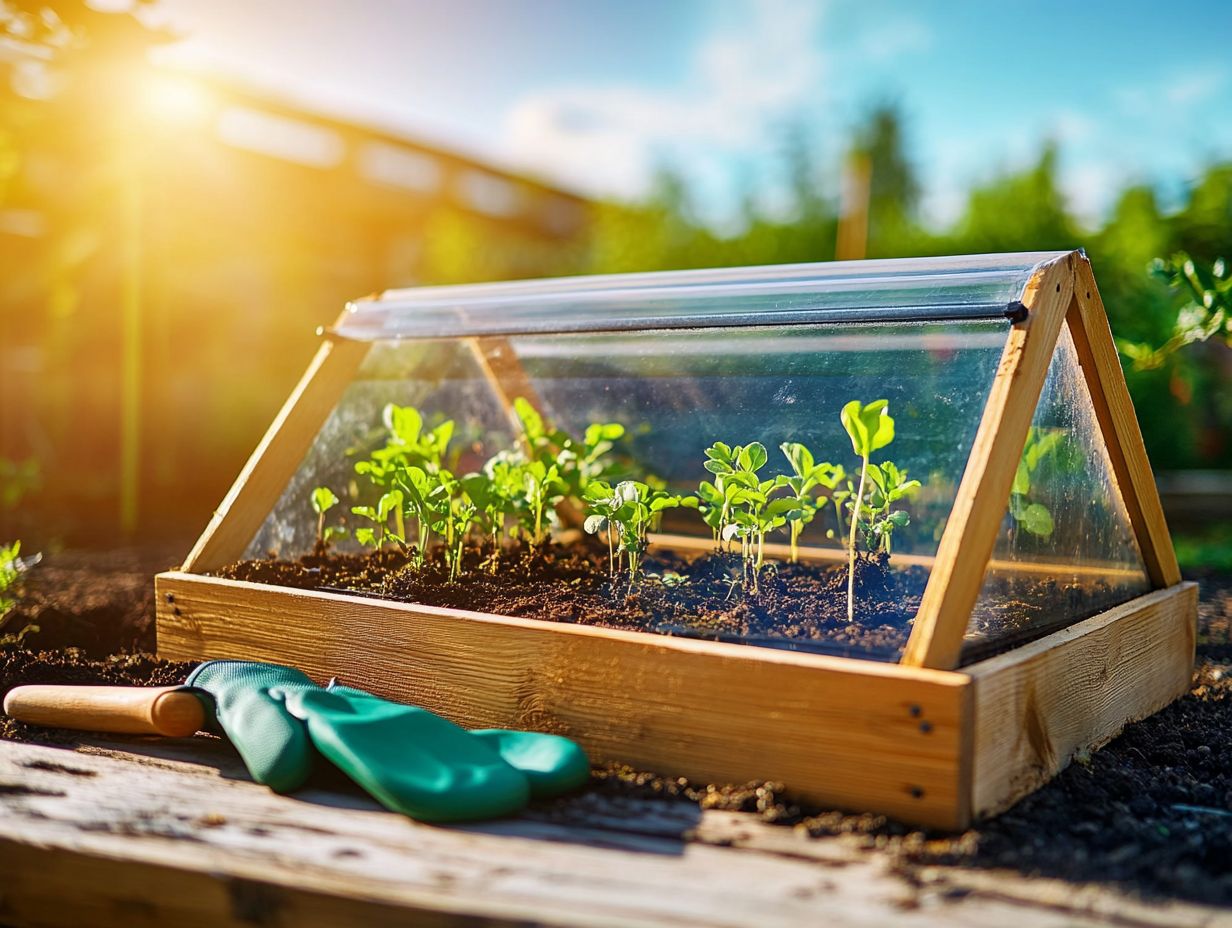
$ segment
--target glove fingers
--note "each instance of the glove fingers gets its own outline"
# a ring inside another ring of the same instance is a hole
[[[304,723],[287,712],[282,704],[259,691],[255,691],[236,700],[234,716],[224,726],[256,782],[266,785],[277,792],[290,792],[302,786],[311,774],[314,756],[312,746]]]
[[[589,781],[590,771],[589,759],[581,747],[570,739],[555,735],[498,729],[471,730],[470,735],[485,742],[509,764],[526,776],[533,798],[550,798],[582,787]]]
[[[580,788],[589,781],[590,761],[581,747],[569,739],[556,735],[498,729],[471,730],[470,735],[483,741],[507,763],[527,778],[533,798],[548,798]],[[369,705],[373,703],[384,704],[389,702],[365,691],[335,684],[328,691],[348,698],[353,706]]]
[[[288,709],[307,721],[310,737],[317,750],[388,808],[420,820],[438,822],[477,820],[512,814],[527,805],[530,792],[526,777],[502,760],[498,753],[454,724],[421,709],[371,698],[352,701],[336,693],[317,690],[286,693]]]

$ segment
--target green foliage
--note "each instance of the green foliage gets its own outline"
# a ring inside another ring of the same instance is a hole
[[[37,563],[38,558],[22,560],[20,556],[21,541],[15,541],[6,545],[0,545],[0,630],[2,630],[9,615],[18,603],[18,595],[24,574],[31,562]],[[29,624],[19,631],[0,634],[0,647],[19,646],[27,635],[39,631],[38,626]]]
[[[840,414],[841,421],[850,438],[854,453],[863,459],[868,459],[872,453],[893,442],[895,425],[893,419],[888,413],[888,400],[878,400],[863,406],[858,400],[852,400],[844,406]]]
[[[15,592],[22,573],[21,563],[19,558],[21,541],[15,541],[7,545],[0,545],[0,621],[17,605]]]
[[[705,520],[721,544],[739,539],[743,578],[751,582],[754,593],[759,592],[760,572],[764,562],[764,541],[767,534],[787,524],[790,519],[797,518],[802,508],[796,496],[774,495],[788,485],[786,476],[762,480],[758,472],[768,463],[768,451],[760,442],[734,446],[717,442],[706,450],[705,468],[716,476],[713,482],[703,482],[698,489],[699,504]]]
[[[675,495],[641,482],[628,480],[620,482],[614,486],[597,480],[589,484],[583,497],[588,515],[583,527],[589,534],[605,534],[608,543],[610,576],[614,582],[621,568],[615,553],[619,551],[631,587],[642,573],[642,560],[649,543],[648,535],[657,525],[664,510],[681,507],[696,508],[699,503],[695,497]]]
[[[1067,437],[1062,429],[1042,429],[1033,426],[1029,430],[1023,454],[1017,467],[1011,490],[1009,510],[1012,519],[1025,531],[1042,539],[1050,538],[1054,530],[1054,522],[1051,512],[1044,504],[1032,498],[1036,474],[1040,467],[1047,459],[1056,455]]]
[[[1132,362],[1134,371],[1147,371],[1161,368],[1171,356],[1185,347],[1217,337],[1232,348],[1232,279],[1227,262],[1221,258],[1206,266],[1197,262],[1184,252],[1178,252],[1169,259],[1156,258],[1149,267],[1150,273],[1167,285],[1180,301],[1172,334],[1162,345],[1155,347],[1148,343],[1118,341],[1119,350]]]
[[[791,551],[790,558],[792,563],[798,562],[798,539],[803,528],[812,522],[827,503],[827,498],[816,491],[823,489],[832,494],[847,475],[843,467],[826,462],[816,462],[813,453],[802,443],[783,443],[780,448],[787,459],[793,474],[782,479],[797,507],[788,515]]]
[[[895,436],[895,422],[888,413],[888,400],[876,400],[865,405],[856,399],[844,405],[840,417],[856,455],[861,458],[860,481],[852,496],[843,495],[850,514],[850,526],[848,540],[848,620],[854,622],[854,598],[857,533],[862,528],[867,549],[889,552],[893,531],[908,524],[909,518],[906,512],[892,509],[894,503],[910,495],[920,486],[918,481],[907,479],[907,471],[886,460],[879,466],[871,463],[871,454],[890,445]],[[866,499],[866,489],[871,481],[871,490]]]
[[[326,514],[337,505],[340,501],[330,488],[322,486],[313,490],[310,496],[310,500],[313,510],[317,515],[317,549],[323,551],[332,540],[346,536],[346,529],[340,526],[325,526]]]
[[[524,398],[513,403],[522,431],[516,448],[503,449],[487,460],[482,470],[457,476],[453,468],[458,458],[449,451],[456,424],[448,419],[428,429],[419,410],[390,404],[382,412],[387,441],[366,459],[356,463],[354,470],[383,492],[375,506],[354,506],[351,512],[370,523],[354,531],[357,542],[380,549],[390,540],[408,552],[413,564],[422,568],[435,540],[443,546],[451,581],[461,576],[466,542],[475,530],[490,544],[489,569],[496,570],[505,536],[536,546],[546,542],[557,505],[567,498],[580,499],[591,482],[611,472],[610,451],[625,429],[616,423],[592,423],[579,441],[547,421]],[[334,505],[322,494],[320,504]],[[413,539],[406,529],[408,524],[414,528]]]

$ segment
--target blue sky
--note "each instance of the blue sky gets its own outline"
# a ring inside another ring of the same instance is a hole
[[[750,186],[771,210],[783,202],[776,171],[785,123],[806,125],[824,165],[834,170],[851,127],[873,101],[898,100],[906,117],[910,151],[925,186],[927,217],[944,223],[961,211],[963,190],[994,172],[1030,163],[1047,137],[1060,143],[1063,184],[1078,214],[1095,220],[1106,210],[1115,191],[1129,181],[1149,181],[1171,196],[1210,162],[1232,157],[1232,2],[1204,0],[1027,3],[964,0],[409,0],[164,0],[155,15],[190,36],[163,56],[177,67],[226,75],[318,108],[466,150],[588,192],[633,196],[644,190],[656,165],[670,159],[692,180],[709,215],[721,223]]]

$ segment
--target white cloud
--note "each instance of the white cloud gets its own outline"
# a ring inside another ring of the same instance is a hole
[[[752,3],[737,25],[713,32],[695,52],[687,79],[674,88],[652,89],[642,86],[574,86],[527,96],[511,108],[504,122],[504,147],[509,157],[591,193],[635,196],[644,192],[657,164],[668,158],[704,185],[730,180],[730,162],[772,152],[779,139],[772,130],[793,115],[814,109],[824,100],[825,63],[816,41],[824,8],[821,3],[765,0]]]

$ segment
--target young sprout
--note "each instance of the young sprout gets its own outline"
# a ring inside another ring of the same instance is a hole
[[[531,543],[536,546],[542,545],[546,539],[545,513],[550,513],[556,504],[565,498],[568,488],[560,476],[557,464],[547,464],[541,460],[532,460],[523,466],[521,472],[524,488],[525,498],[532,520]]]
[[[443,468],[454,429],[454,421],[446,420],[431,429],[425,429],[423,417],[419,410],[390,403],[385,406],[382,413],[382,420],[387,432],[386,445],[372,452],[368,460],[356,462],[355,473],[367,477],[377,487],[386,490],[396,487],[405,481],[404,471],[413,465],[433,474]],[[406,535],[403,512],[400,506],[394,511],[395,527],[392,534],[405,541]]]
[[[352,507],[352,513],[371,522],[373,525],[356,528],[354,535],[356,541],[361,544],[373,547],[378,551],[382,550],[386,538],[391,538],[400,545],[405,546],[405,538],[402,532],[402,523],[401,514],[403,495],[399,489],[392,489],[382,495],[376,507],[362,506]],[[397,515],[398,526],[392,531],[388,530],[389,515]]]
[[[788,516],[790,536],[790,563],[798,563],[798,540],[803,528],[812,521],[825,504],[824,498],[815,495],[815,491],[820,488],[833,492],[846,475],[843,467],[826,462],[815,463],[813,453],[802,443],[788,442],[780,446],[793,471],[791,476],[783,478],[784,484],[790,491],[798,507]]]
[[[321,486],[313,490],[310,498],[313,510],[317,515],[316,548],[318,552],[324,552],[330,542],[336,537],[345,537],[346,529],[340,526],[325,526],[326,513],[340,502],[338,498],[328,487]]]
[[[880,549],[888,555],[891,551],[892,532],[909,524],[910,520],[907,511],[891,509],[894,503],[913,495],[922,486],[918,480],[908,479],[906,468],[900,470],[892,461],[884,461],[880,465],[870,464],[868,470],[869,478],[872,486],[865,508],[866,546],[871,550]]]
[[[847,606],[848,622],[854,622],[854,597],[856,550],[856,531],[859,524],[872,454],[892,443],[895,433],[894,420],[888,413],[888,400],[875,400],[867,405],[853,399],[842,408],[840,419],[850,438],[854,452],[861,460],[860,481],[852,502],[852,517],[848,542],[849,566]]]
[[[618,423],[594,423],[588,426],[581,442],[554,425],[545,421],[538,411],[525,398],[519,397],[514,400],[514,410],[522,426],[521,445],[527,460],[541,462],[546,469],[555,466],[560,480],[566,487],[566,494],[572,498],[579,499],[591,480],[610,477],[613,467],[608,456],[617,440],[625,434],[625,427]]]
[[[729,542],[735,537],[741,541],[742,571],[746,580],[751,579],[754,594],[759,593],[759,575],[764,562],[764,540],[767,533],[783,526],[799,509],[798,501],[791,497],[770,498],[787,484],[785,478],[759,479],[758,473],[768,460],[767,448],[759,442],[733,447],[719,441],[706,450],[707,460],[703,466],[717,477],[713,484],[705,482],[699,487],[699,498],[705,509],[703,517],[716,533],[719,540]]]
[[[615,551],[617,546],[627,566],[630,591],[641,574],[642,560],[649,543],[649,532],[657,526],[663,511],[676,507],[697,508],[698,502],[695,497],[674,495],[639,481],[622,481],[614,487],[599,481],[594,481],[588,486],[585,501],[590,514],[585,521],[585,530],[590,534],[606,533],[609,547],[609,570],[613,583],[619,570]]]

